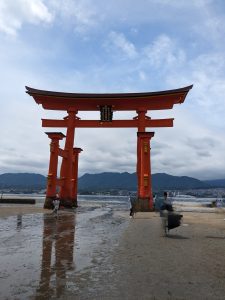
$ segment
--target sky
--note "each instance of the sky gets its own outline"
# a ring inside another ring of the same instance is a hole
[[[202,180],[225,178],[225,32],[225,0],[106,0],[0,0],[0,120],[1,126],[0,173],[31,172],[47,175],[49,159],[49,140],[45,132],[52,128],[41,128],[41,118],[50,118],[61,119],[66,116],[66,112],[48,111],[37,105],[31,96],[25,93],[25,86],[46,90],[66,92],[103,93],[128,92],[150,92],[180,88],[194,84],[183,105],[175,105],[173,109],[161,111],[148,111],[150,118],[175,118],[173,128],[148,128],[148,131],[154,131],[155,135],[151,142],[151,161],[152,173],[167,173],[173,175],[194,177]],[[76,129],[74,146],[84,149],[79,158],[79,176],[85,173],[116,172],[136,172],[136,129],[119,129]],[[135,112],[116,112],[113,119],[130,119],[136,116]],[[87,112],[79,112],[78,116],[84,119],[99,119],[99,113]],[[61,131],[65,133],[64,129],[53,128],[52,131]]]

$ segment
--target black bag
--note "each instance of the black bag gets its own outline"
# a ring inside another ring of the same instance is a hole
[[[183,215],[177,214],[169,214],[168,217],[168,230],[175,228],[180,226],[182,217],[183,217]]]

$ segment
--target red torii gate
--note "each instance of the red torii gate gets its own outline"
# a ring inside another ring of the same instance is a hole
[[[138,183],[137,206],[140,211],[149,211],[153,209],[150,157],[150,140],[154,136],[154,132],[146,132],[146,128],[159,127],[173,127],[173,118],[165,119],[152,119],[146,115],[148,110],[157,110],[172,109],[174,104],[179,104],[183,103],[189,91],[193,85],[182,88],[164,91],[143,93],[125,93],[103,94],[73,93],[67,93],[39,90],[28,87],[26,87],[26,93],[33,97],[37,104],[41,104],[44,109],[67,111],[68,115],[62,120],[42,119],[42,127],[67,128],[66,136],[60,132],[45,132],[51,140],[50,149],[50,158],[46,197],[44,208],[52,208],[52,201],[56,196],[56,187],[60,185],[60,190],[59,195],[62,205],[68,207],[77,207],[78,158],[79,154],[82,150],[81,148],[74,148],[74,140],[75,128],[137,128],[137,171]],[[131,120],[112,120],[113,111],[136,111],[137,115]],[[100,120],[81,120],[77,115],[79,111],[101,111]],[[63,158],[60,171],[60,179],[57,178],[58,160],[59,155]],[[63,150],[59,146],[59,141],[65,138],[65,145]]]

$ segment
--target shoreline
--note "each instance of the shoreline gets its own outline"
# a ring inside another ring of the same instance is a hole
[[[24,203],[0,203],[0,218],[4,218],[10,216],[14,216],[18,214],[25,214],[46,213],[52,213],[52,209],[45,209],[42,207],[36,205]],[[212,208],[199,206],[195,206],[175,205],[174,207],[176,212],[183,213],[197,213],[201,214],[202,213],[225,214],[225,208]],[[136,218],[137,216],[141,216],[144,218],[150,218],[151,214],[156,214],[160,212],[155,211],[157,212],[137,212],[136,214]],[[79,209],[82,209],[83,205],[82,204],[83,201],[81,201],[81,206],[80,204],[77,210],[79,213]],[[93,205],[97,205],[98,201],[89,203],[89,206]],[[99,204],[100,208],[103,203],[102,203]],[[66,209],[64,210],[58,210],[61,211],[67,211]],[[74,209],[73,212],[76,212],[76,209]],[[87,202],[85,206],[88,206]]]
[[[183,225],[170,231],[169,236],[165,237],[161,225],[161,220],[157,212],[145,213],[137,212],[134,218],[129,218],[129,212],[126,206],[121,207],[106,203],[88,203],[82,205],[75,211],[61,210],[57,219],[51,211],[30,205],[4,207],[0,206],[0,221],[4,225],[1,230],[1,262],[2,268],[1,275],[3,280],[0,293],[2,300],[7,296],[11,299],[39,299],[48,298],[85,300],[90,299],[125,299],[129,300],[144,299],[161,300],[224,299],[225,289],[225,258],[224,254],[225,242],[225,211],[203,212],[196,211],[183,212]],[[50,253],[56,255],[52,262],[48,259]],[[13,284],[13,292],[10,291]]]

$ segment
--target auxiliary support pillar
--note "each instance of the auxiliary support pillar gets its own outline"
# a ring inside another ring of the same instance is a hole
[[[47,180],[46,199],[45,198],[44,208],[52,208],[52,202],[56,197],[57,177],[58,162],[59,150],[59,140],[61,140],[66,136],[60,132],[46,132],[46,133],[51,140],[50,147],[50,153],[49,170]]]

